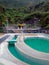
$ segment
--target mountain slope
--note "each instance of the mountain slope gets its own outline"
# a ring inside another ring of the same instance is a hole
[[[7,7],[22,7],[30,5],[35,5],[39,3],[39,2],[46,1],[44,0],[0,0],[0,4],[1,4]]]

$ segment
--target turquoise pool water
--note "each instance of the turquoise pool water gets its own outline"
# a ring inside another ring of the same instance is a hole
[[[8,48],[11,54],[20,60],[30,65],[44,65],[38,61],[36,60],[39,60],[28,56],[21,52],[16,48],[15,47],[14,43],[16,42],[12,43],[14,42],[11,42],[13,39],[15,40],[17,38],[13,38],[10,42],[10,43],[8,42],[9,43]]]
[[[31,38],[26,38],[24,41],[27,45],[36,50],[42,52],[49,53],[49,39],[42,38],[38,37],[29,37]]]
[[[20,60],[30,65],[43,65],[43,64],[36,61],[36,59],[29,57],[21,52],[16,48],[14,47],[16,46],[8,46],[8,48],[12,55],[19,59]]]
[[[17,39],[17,35],[15,35],[12,39],[8,41],[9,44],[14,45],[14,44],[17,40],[15,39]]]

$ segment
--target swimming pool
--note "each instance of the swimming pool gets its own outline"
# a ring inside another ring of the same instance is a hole
[[[13,45],[15,45],[13,44],[17,41],[16,38],[17,40],[17,35],[15,35],[12,39],[7,42],[12,46]]]
[[[15,42],[11,41],[14,40],[16,40],[17,36],[16,39],[14,35],[14,38],[10,40],[10,43],[8,42],[9,43],[8,48],[10,52],[13,56],[26,63],[30,65],[42,65],[42,63],[37,62],[35,58],[30,57],[26,55],[20,51],[15,47]]]
[[[41,52],[48,53],[49,53],[49,39],[44,38],[40,37],[29,37],[25,39],[24,42],[33,49]]]

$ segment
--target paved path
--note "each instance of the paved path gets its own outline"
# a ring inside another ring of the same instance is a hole
[[[11,54],[8,48],[8,43],[6,42],[1,43],[4,45],[3,48],[2,52],[4,52],[0,55],[0,59],[3,58],[11,62],[12,63],[14,64],[12,65],[29,65],[16,58]],[[11,65],[13,64],[8,64]],[[6,65],[6,64],[5,63],[5,65]]]
[[[21,35],[21,38],[20,36],[18,40],[20,41],[16,43],[16,48],[17,48],[23,53],[31,57],[30,58],[32,57],[33,59],[34,57],[34,61],[41,63],[44,65],[47,64],[45,65],[49,65],[49,53],[46,54],[46,53],[39,52],[31,48],[27,45],[25,44],[23,38],[22,40],[23,37]],[[43,37],[42,35],[41,37]],[[38,34],[38,36],[39,36],[39,35]],[[27,37],[28,37],[28,36],[27,35]]]
[[[18,65],[12,62],[7,60],[8,59],[0,58],[0,65]]]
[[[11,35],[5,35],[4,37],[0,38],[0,43],[1,43],[9,37]]]

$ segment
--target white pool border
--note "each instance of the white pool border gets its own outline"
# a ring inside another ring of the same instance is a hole
[[[19,49],[23,53],[31,57],[36,58],[36,59],[46,60],[46,61],[49,61],[49,53],[43,53],[43,52],[39,52],[39,51],[37,51],[29,47],[29,46],[24,43],[24,39],[22,39],[22,37],[20,33],[14,33],[14,34],[11,34],[9,33],[9,34],[6,34],[2,36],[0,38],[4,37],[5,35],[18,35],[17,41],[19,40],[19,36],[21,40],[19,42],[15,43],[15,47],[17,47],[17,49]],[[28,33],[24,33],[23,35],[24,35],[24,38],[27,38],[27,37],[43,37],[46,38],[44,33],[42,34],[40,33],[40,34],[38,33],[37,34],[36,33],[29,33],[29,34],[36,34],[37,36],[27,36],[25,34],[28,34]],[[8,50],[7,52],[10,54],[10,56],[12,57],[12,59],[15,59],[14,61],[16,61],[16,58],[13,55],[12,56],[8,49],[7,49],[7,47],[6,48],[7,50]],[[22,62],[22,65],[25,65],[26,64],[18,59],[17,59],[19,63],[20,62],[20,65],[21,65]],[[7,40],[4,41],[6,44]],[[47,37],[47,39],[49,39],[49,37]],[[10,38],[8,39],[9,40]],[[25,49],[28,49],[28,50]],[[28,50],[30,50],[28,51]],[[40,36],[41,35],[41,36]],[[3,43],[4,44],[4,43]],[[8,45],[7,45],[8,46]],[[33,52],[33,53],[32,53]],[[24,64],[23,63],[24,63]]]
[[[15,44],[16,48],[17,48],[22,52],[27,55],[38,59],[44,60],[48,60],[49,62],[49,53],[46,53],[35,50],[30,47],[24,43],[24,39],[21,38],[23,37],[21,36],[18,37],[19,40],[19,38],[22,39],[22,40],[20,40],[20,41]],[[25,38],[30,37],[41,37],[45,38],[45,34],[37,34],[37,36],[25,36]],[[49,38],[48,37],[48,39],[49,39]],[[29,51],[28,52],[28,50],[29,50]]]
[[[28,65],[28,64],[20,60],[11,54],[9,50],[8,49],[8,45],[7,41],[9,41],[11,39],[14,37],[14,35],[18,35],[19,34],[8,34],[9,35],[10,35],[7,39],[2,42],[1,45],[4,45],[3,51],[1,52],[3,52],[0,56],[0,60],[6,59],[7,59],[7,61],[8,63],[10,61],[9,65],[10,64],[14,63],[12,64],[14,65]],[[6,33],[5,35],[1,36],[1,38],[7,35]],[[6,65],[6,63],[2,62],[0,63],[2,63]],[[12,37],[12,38],[11,37],[11,35],[13,35]],[[8,60],[8,58],[9,58],[9,59]],[[12,62],[12,61],[13,61],[14,62]],[[9,64],[7,64],[7,65],[8,65]],[[6,61],[6,60],[5,60],[5,61]]]

